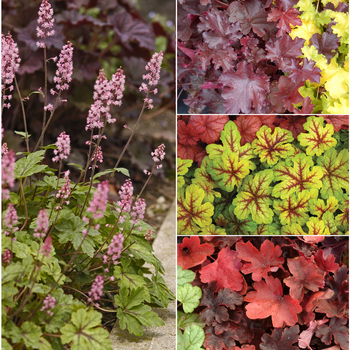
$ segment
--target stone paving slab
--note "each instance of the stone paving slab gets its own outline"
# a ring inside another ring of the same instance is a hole
[[[126,330],[122,331],[119,327],[118,320],[115,324],[110,334],[110,339],[114,350],[176,350],[176,302],[174,301],[169,304],[167,309],[155,308],[152,311],[156,312],[165,322],[165,326],[148,328],[144,326],[144,335],[141,337],[137,337],[127,332]],[[161,261],[165,270],[164,280],[175,295],[176,291],[176,201],[174,201],[163,223],[153,244],[154,253]]]

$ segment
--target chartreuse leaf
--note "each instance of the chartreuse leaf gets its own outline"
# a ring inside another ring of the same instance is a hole
[[[236,124],[232,121],[226,122],[226,124],[220,135],[220,139],[224,145],[219,145],[213,143],[207,146],[206,149],[210,159],[221,156],[226,149],[230,150],[231,152],[238,153],[240,146],[241,136],[238,129]]]
[[[309,210],[309,201],[312,199],[317,198],[319,192],[315,189],[311,189],[310,191],[306,190],[298,193],[299,194],[294,193],[282,201],[275,201],[274,206],[275,212],[279,215],[280,221],[282,225],[289,225],[293,223],[297,223],[301,225],[305,224],[309,217],[307,213]]]
[[[192,286],[189,282],[181,286],[178,286],[177,291],[177,298],[178,302],[182,303],[182,306],[185,313],[190,313],[199,305],[201,296],[202,296],[202,292],[200,288],[196,286]]]
[[[335,224],[338,226],[336,227],[344,231],[348,231],[349,227],[349,200],[348,198],[343,201],[345,202],[340,205],[340,210],[343,212],[335,217]]]
[[[303,133],[299,134],[298,139],[301,145],[302,146],[306,147],[306,154],[311,156],[315,155],[320,156],[328,149],[336,146],[337,142],[332,136],[334,133],[334,128],[332,124],[327,124],[324,128],[324,121],[323,117],[316,117],[312,116],[307,118],[307,122],[303,126],[308,133]]]
[[[181,188],[185,183],[183,175],[185,175],[188,171],[188,170],[191,166],[193,162],[194,161],[190,159],[186,159],[184,160],[178,157],[177,160],[177,188]]]
[[[321,167],[324,174],[322,180],[323,185],[321,189],[321,196],[326,199],[332,196],[339,198],[343,195],[343,190],[344,188],[348,194],[349,188],[349,154],[348,150],[344,149],[338,154],[334,148],[326,151],[324,155],[318,158],[317,159],[317,164]]]
[[[202,345],[203,345],[205,338],[205,334],[203,328],[198,325],[194,324],[191,325],[185,329],[184,333],[183,334],[180,330],[178,333],[177,340],[177,349],[180,350],[199,350],[203,349]]]
[[[214,202],[214,198],[217,197],[221,197],[221,193],[213,190],[215,189],[213,188],[217,187],[215,182],[210,175],[207,170],[207,167],[210,161],[209,157],[207,156],[202,159],[201,167],[196,169],[194,174],[194,178],[192,179],[192,183],[197,185],[204,190],[205,197],[204,197],[203,201],[206,202]]]
[[[203,228],[202,229],[200,233],[202,235],[226,235],[226,233],[225,229],[218,227],[217,227],[213,224],[208,226],[207,226]]]
[[[305,231],[302,228],[300,224],[299,224],[293,223],[295,224],[287,225],[283,226],[282,229],[282,235],[306,235]]]
[[[340,234],[337,227],[334,216],[330,211],[328,211],[323,214],[322,219],[324,221],[325,225],[329,230],[330,234]]]
[[[267,125],[263,125],[256,134],[256,139],[252,142],[252,146],[254,151],[260,158],[261,162],[264,162],[270,165],[275,164],[282,158],[286,158],[294,154],[294,150],[291,144],[290,144],[294,139],[291,131],[277,127],[275,129],[273,133],[271,129]]]
[[[118,310],[117,315],[121,329],[123,330],[127,328],[129,332],[134,334],[137,336],[141,336],[143,333],[142,325],[149,327],[153,325],[158,326],[164,325],[164,321],[159,318],[157,314],[151,311],[151,307],[143,304],[143,303],[147,297],[146,288],[142,287],[137,288],[129,290],[128,288],[124,287],[120,289],[119,294],[114,297],[116,304],[120,307]]]
[[[277,184],[273,189],[272,194],[274,196],[283,199],[288,198],[293,192],[301,192],[306,189],[310,189],[315,188],[320,189],[322,186],[322,182],[323,172],[321,166],[315,166],[311,157],[300,153],[290,159],[294,165],[293,167],[287,166],[285,162],[280,162],[274,167],[273,171],[276,181],[283,181]]]
[[[296,27],[292,29],[291,33],[289,35],[291,36],[293,40],[297,37],[304,39],[305,39],[305,45],[309,45],[309,41],[313,35],[317,33],[321,33],[320,29],[316,26],[314,19],[303,19],[302,25],[300,26],[296,26]]]
[[[16,161],[14,174],[16,179],[19,179],[27,177],[40,172],[47,168],[47,165],[39,165],[44,158],[45,150],[41,150],[30,154],[26,157],[24,157]]]
[[[268,169],[257,173],[253,178],[253,175],[249,175],[245,178],[241,189],[237,196],[232,203],[235,207],[234,212],[238,218],[244,220],[251,214],[253,221],[259,224],[266,223],[272,223],[274,213],[270,208],[272,201],[271,197],[272,187],[269,186],[274,179],[274,174],[272,170]]]
[[[212,161],[208,163],[207,169],[211,176],[217,183],[219,187],[223,190],[230,192],[236,187],[239,188],[244,178],[249,174],[250,170],[250,164],[251,162],[245,159],[239,159],[238,153],[234,153],[229,150],[224,150],[224,151],[221,157],[215,157]]]
[[[177,285],[178,287],[191,282],[195,279],[195,272],[194,272],[190,270],[183,270],[181,266],[177,265]]]
[[[325,201],[319,198],[315,198],[311,199],[309,204],[310,206],[310,210],[311,214],[315,215],[319,218],[323,218],[322,217],[326,212],[333,213],[338,209],[338,200],[333,196],[332,196],[327,199],[327,204],[325,204]]]
[[[232,205],[231,205],[228,210],[225,217],[223,217],[225,224],[225,231],[230,235],[237,235],[252,234],[250,233],[257,229],[257,223],[252,220],[252,215],[248,214],[250,215],[245,219],[241,221],[234,212],[236,206]]]
[[[323,220],[319,220],[319,219],[315,217],[311,217],[309,221],[306,224],[309,229],[308,234],[309,235],[330,235],[330,232],[328,228],[325,224]]]
[[[194,184],[192,184],[185,189],[187,190],[180,189],[179,193],[178,204],[178,228],[182,234],[191,234],[195,233],[199,231],[199,227],[204,227],[210,225],[212,221],[212,217],[214,212],[214,206],[209,202],[202,204],[203,200],[205,196],[204,190]]]
[[[73,342],[70,345],[71,350],[79,350],[94,349],[99,350],[112,349],[112,345],[109,339],[108,340],[109,333],[100,326],[102,317],[102,314],[91,309],[80,309],[73,313],[71,319],[71,323],[67,324],[61,328],[61,339],[63,344]]]

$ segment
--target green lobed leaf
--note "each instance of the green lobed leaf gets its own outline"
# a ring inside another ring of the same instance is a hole
[[[185,313],[190,313],[199,305],[201,296],[202,296],[202,292],[200,288],[196,286],[192,286],[191,284],[187,283],[181,286],[178,286],[177,291],[177,299],[181,304],[182,302],[183,309]]]
[[[251,213],[253,221],[259,224],[266,223],[272,223],[273,213],[272,209],[269,208],[272,203],[271,197],[272,187],[269,186],[274,179],[274,172],[268,169],[257,173],[253,178],[253,175],[248,175],[244,180],[241,190],[232,203],[235,208],[234,211],[238,218],[242,220],[246,219]]]
[[[189,270],[183,270],[181,266],[177,265],[177,285],[178,287],[191,282],[195,279],[195,274],[193,271]]]
[[[109,333],[100,326],[102,317],[102,314],[91,309],[80,309],[73,313],[71,319],[71,323],[67,324],[61,328],[61,339],[63,344],[72,342],[71,346],[71,350],[84,350],[88,349],[105,350],[112,349],[112,345],[109,339],[108,340]]]
[[[48,167],[45,165],[39,165],[37,164],[41,163],[44,158],[45,152],[45,150],[41,150],[30,154],[26,157],[24,157],[16,161],[14,174],[16,179],[19,179],[27,177],[39,172],[43,170]]]
[[[194,324],[191,325],[185,329],[184,334],[180,331],[178,332],[177,347],[178,350],[198,350],[203,349],[202,346],[204,342],[205,338],[205,334],[203,328],[198,325]]]
[[[184,329],[193,324],[196,324],[203,327],[205,326],[205,322],[201,321],[200,319],[200,315],[195,313],[187,314],[180,311],[177,311],[177,327],[181,329]]]
[[[334,128],[332,124],[327,124],[324,128],[324,121],[323,117],[311,116],[307,118],[307,122],[303,124],[304,129],[309,133],[302,133],[298,135],[298,140],[302,146],[306,147],[306,154],[311,156],[315,155],[319,156],[323,154],[326,150],[336,146],[337,142],[332,136],[334,132]]]
[[[273,132],[268,126],[264,125],[259,130],[256,134],[256,139],[252,142],[252,146],[254,151],[260,158],[261,162],[265,162],[270,165],[276,164],[281,158],[286,158],[294,154],[294,149],[290,143],[294,140],[293,136],[291,131],[277,127],[275,129]]]

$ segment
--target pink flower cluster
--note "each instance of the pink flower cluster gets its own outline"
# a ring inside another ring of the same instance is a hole
[[[103,218],[107,203],[108,198],[109,184],[107,179],[99,184],[98,185],[93,197],[93,198],[90,202],[87,212],[89,212],[93,213],[92,217],[94,218],[92,219],[98,219]]]
[[[125,87],[125,76],[122,69],[120,67],[112,77],[111,81],[108,81],[103,69],[99,71],[99,75],[95,83],[93,97],[95,102],[91,107],[88,114],[86,130],[97,128],[102,128],[104,125],[104,117],[108,123],[113,123],[117,120],[111,116],[110,111],[110,105],[116,105],[120,106],[122,104],[121,100],[123,96],[123,92]]]
[[[5,37],[2,33],[2,38],[1,43],[2,47],[1,52],[2,61],[1,62],[1,69],[2,85],[1,87],[3,94],[2,96],[4,101],[10,101],[13,95],[5,95],[5,91],[6,85],[9,85],[9,91],[13,91],[14,87],[12,84],[15,77],[15,73],[19,68],[20,61],[17,44],[14,41],[10,33]],[[10,108],[11,104],[9,103],[4,103],[4,108]]]
[[[47,295],[43,302],[44,305],[43,306],[41,309],[41,311],[46,311],[47,314],[52,317],[53,316],[53,312],[50,310],[53,310],[55,306],[56,301],[55,298],[49,295]]]
[[[56,142],[57,150],[54,150],[55,157],[51,158],[53,162],[59,162],[64,159],[67,159],[71,149],[70,146],[70,137],[64,132],[62,132],[58,137]]]
[[[49,226],[49,219],[46,208],[42,210],[40,210],[38,216],[36,223],[37,227],[35,229],[35,233],[32,235],[35,237],[44,238],[48,230]]]
[[[7,200],[10,198],[9,193],[9,189],[3,188],[6,186],[10,187],[11,189],[14,185],[15,181],[14,177],[15,163],[16,159],[15,158],[15,154],[13,150],[9,150],[8,152],[3,155],[1,163],[1,170],[2,194],[2,198],[3,200]]]
[[[139,198],[134,204],[132,210],[130,214],[131,220],[132,223],[137,224],[138,224],[138,220],[143,220],[145,211],[146,209],[146,204],[144,199],[143,198]]]
[[[4,220],[5,225],[10,232],[6,231],[4,231],[5,235],[9,235],[11,231],[13,233],[15,232],[19,230],[17,229],[19,228],[15,227],[18,223],[18,217],[17,212],[15,208],[13,203],[10,203],[6,212]]]
[[[67,201],[64,202],[68,205],[69,203],[68,199],[70,195],[71,192],[70,187],[70,180],[69,178],[70,172],[68,169],[64,174],[64,178],[65,182],[61,189],[57,191],[56,198],[60,198]],[[57,210],[60,208],[56,208]]]
[[[40,248],[40,253],[41,253],[48,258],[50,258],[51,249],[52,241],[51,236],[48,236],[45,240],[43,245],[41,249]]]
[[[73,48],[72,43],[68,41],[66,46],[64,45],[60,53],[59,60],[57,64],[58,69],[56,70],[56,74],[54,78],[54,82],[56,83],[56,89],[61,91],[68,90],[69,84],[72,80],[73,68],[73,60],[72,62],[73,54]]]
[[[103,263],[107,263],[108,258],[111,258],[115,266],[118,263],[117,260],[120,256],[123,246],[124,236],[120,233],[118,233],[114,235],[108,248],[107,251],[106,255],[103,256]]]
[[[152,238],[152,229],[148,229],[145,235],[144,236],[147,241],[148,241],[152,240],[153,236]]]
[[[38,21],[38,25],[36,29],[37,31],[37,37],[40,38],[44,38],[46,42],[46,37],[51,36],[53,36],[55,32],[52,28],[53,28],[54,19],[53,18],[53,10],[48,0],[42,0],[42,2],[39,9],[38,16],[39,14]],[[37,41],[37,46],[41,48],[45,48],[46,46],[45,42],[41,42]]]
[[[101,146],[98,146],[97,151],[96,149],[92,156],[91,161],[92,162],[96,159],[94,158],[98,159],[95,161],[97,162],[103,163],[103,154]],[[97,165],[96,167],[98,167]]]
[[[2,262],[5,264],[9,264],[11,260],[11,253],[9,249],[6,249],[2,256]]]
[[[143,79],[148,81],[148,83],[142,83],[139,89],[140,91],[144,91],[147,94],[152,93],[157,94],[158,91],[155,87],[152,91],[152,86],[153,86],[157,85],[160,78],[160,71],[163,58],[163,54],[164,53],[160,52],[158,53],[154,53],[151,59],[147,64],[145,68],[145,69],[150,72],[145,75],[143,75]],[[147,97],[144,100],[145,104],[148,109],[152,109],[154,107],[153,104],[153,100]]]
[[[118,206],[117,211],[121,213],[123,212],[125,213],[129,213],[131,209],[133,191],[133,187],[132,183],[130,179],[129,180],[128,178],[122,186],[119,192],[120,199],[117,203]],[[125,221],[126,215],[120,215],[119,220],[122,224]]]
[[[102,295],[104,279],[103,276],[99,275],[98,275],[92,285],[91,290],[88,294],[89,295],[88,302],[92,302],[100,299]]]

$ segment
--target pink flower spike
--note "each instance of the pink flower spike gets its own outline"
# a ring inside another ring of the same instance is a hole
[[[119,207],[117,210],[120,212],[124,212],[126,213],[130,212],[131,208],[133,191],[133,187],[132,183],[130,179],[127,179],[119,191],[120,201],[116,202]]]
[[[56,198],[60,198],[64,200],[69,198],[71,192],[70,187],[70,180],[69,178],[70,172],[68,169],[64,174],[64,178],[65,182],[61,189],[57,192]],[[66,201],[66,204],[69,204],[69,201]]]
[[[111,258],[115,265],[118,263],[117,260],[120,256],[123,246],[124,236],[120,233],[118,233],[114,235],[108,248],[106,254]]]
[[[5,95],[4,90],[5,92],[6,85],[9,85],[9,90],[13,91],[14,88],[12,84],[15,77],[15,72],[17,72],[19,68],[20,61],[18,48],[11,35],[10,31],[6,37],[2,33],[1,46],[2,44],[1,55],[1,69],[2,83],[1,87],[3,94],[3,100],[5,101],[6,99],[10,100],[12,97],[12,95]],[[12,104],[8,103],[3,106],[9,109]]]
[[[43,245],[40,251],[40,253],[41,253],[48,258],[50,258],[51,249],[52,241],[51,236],[48,236],[45,240]]]
[[[11,253],[9,249],[6,249],[2,256],[2,262],[7,265],[8,264],[10,263],[11,259]]]
[[[92,302],[100,299],[102,295],[103,291],[103,286],[104,280],[103,276],[99,275],[98,275],[92,285],[91,290],[88,294],[89,295],[88,302]]]
[[[56,83],[56,89],[61,91],[68,90],[69,84],[72,80],[73,68],[73,60],[72,62],[73,54],[73,48],[72,43],[68,41],[66,45],[62,48],[57,65],[58,69],[56,70],[56,74],[54,78],[54,82]]]
[[[14,151],[12,149],[3,155],[1,163],[1,171],[2,195],[2,199],[7,200],[10,198],[9,195],[9,190],[3,187],[8,187],[12,188],[14,185],[15,181],[14,177],[15,163],[16,160]]]
[[[54,19],[53,16],[53,10],[48,0],[42,0],[42,2],[40,6],[38,14],[39,16],[38,18],[37,35],[38,38],[44,38],[49,36],[53,36],[55,32],[52,28],[53,28]],[[43,42],[39,42],[38,40],[37,45],[38,47],[45,48],[45,43]]]
[[[69,154],[70,154],[70,137],[64,132],[62,132],[58,137],[56,142],[57,150],[54,150],[55,157],[51,158],[53,162],[58,162],[64,159],[67,159]]]
[[[141,221],[144,217],[144,215],[146,208],[146,204],[144,199],[143,198],[139,198],[135,203],[130,214],[132,220],[130,221],[137,225],[139,218]]]
[[[18,228],[14,227],[18,224],[18,217],[17,212],[15,208],[13,203],[10,203],[6,212],[4,221],[5,225],[10,231],[14,233],[14,232],[18,231]],[[5,234],[9,235],[10,233],[6,231],[5,230]]]
[[[93,213],[92,217],[94,218],[92,219],[98,219],[103,218],[107,203],[108,199],[108,197],[109,185],[108,180],[106,180],[99,184],[98,184],[97,188],[94,194],[93,198],[90,202],[87,212],[89,212]]]
[[[165,150],[164,152],[165,146],[166,145],[162,144],[153,152],[151,152],[152,158],[153,159],[155,163],[157,163],[164,159],[165,155]]]
[[[49,220],[46,208],[42,210],[40,210],[38,216],[36,223],[37,227],[35,229],[35,233],[32,235],[35,237],[44,238],[48,230],[49,226]]]
[[[53,312],[50,310],[53,310],[55,306],[56,301],[55,298],[49,295],[47,295],[43,302],[44,305],[43,306],[41,309],[41,311],[46,311],[47,314],[52,317],[53,316]]]

